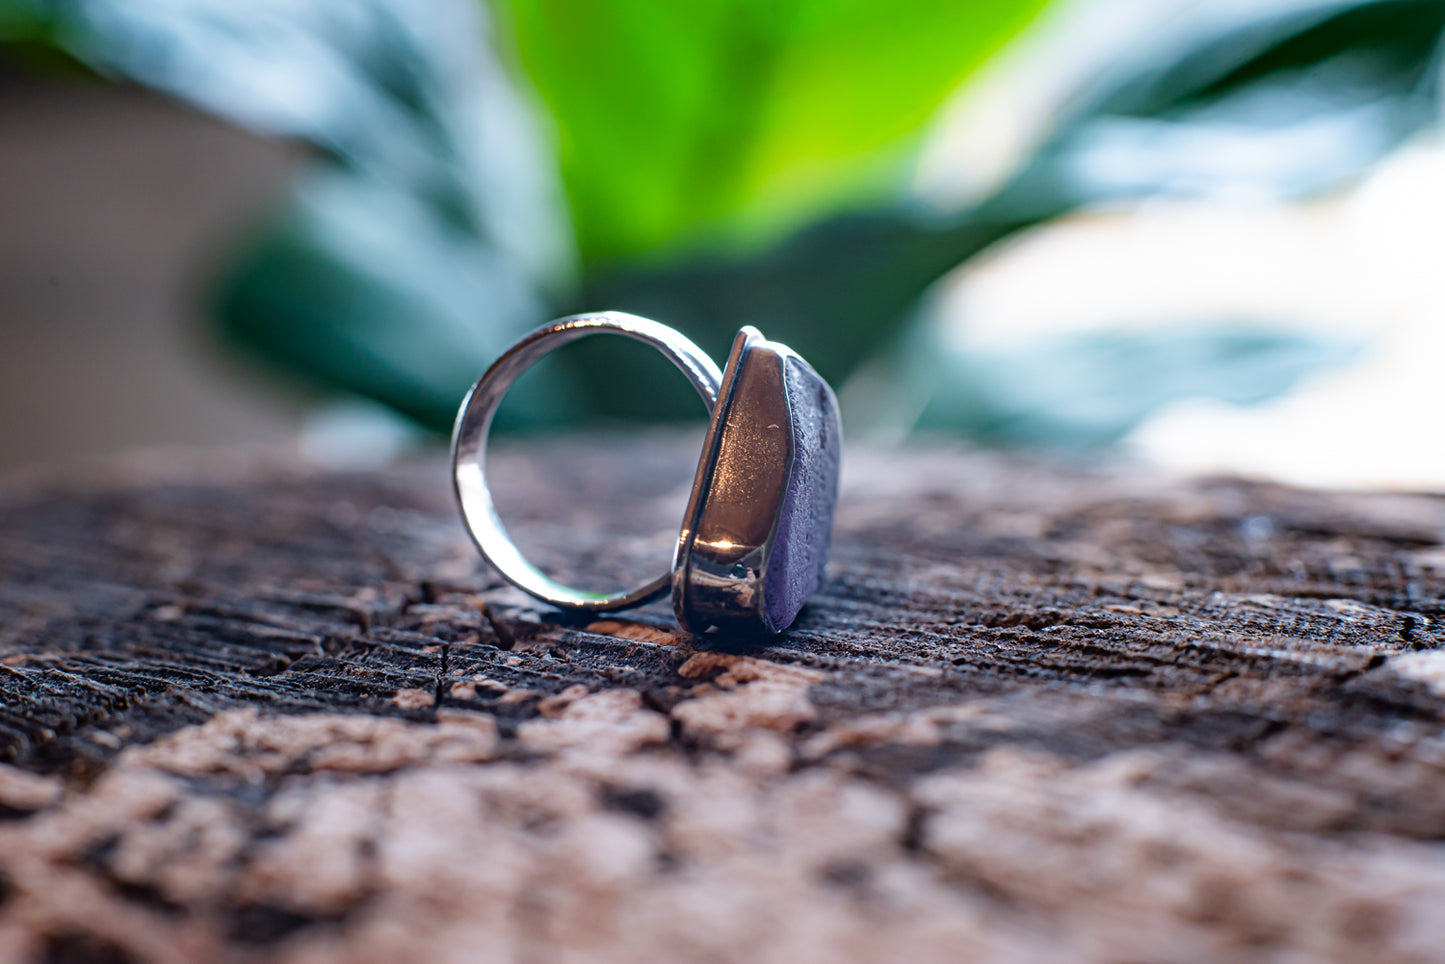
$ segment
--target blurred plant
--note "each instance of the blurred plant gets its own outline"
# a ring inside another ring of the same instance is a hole
[[[315,144],[320,156],[287,203],[254,226],[218,285],[217,314],[228,331],[267,356],[324,381],[377,399],[443,429],[468,382],[519,332],[564,312],[609,306],[664,318],[718,354],[741,322],[794,345],[836,382],[872,358],[871,374],[923,423],[1001,440],[1109,440],[1157,404],[1187,392],[1242,399],[1266,396],[1339,353],[1295,336],[1258,336],[1230,326],[1201,329],[1183,340],[1110,335],[1108,344],[1072,344],[1062,370],[1058,344],[1032,357],[966,358],[942,342],[924,296],[934,281],[1002,237],[1080,208],[1150,196],[1240,192],[1285,198],[1326,190],[1347,180],[1439,114],[1439,57],[1445,14],[1441,0],[1215,0],[1138,46],[1079,98],[1027,161],[994,192],[961,210],[936,211],[907,196],[907,159],[945,96],[1036,13],[1042,0],[894,5],[862,0],[707,0],[676,7],[636,0],[600,5],[564,0],[496,0],[504,39],[489,34],[484,11],[442,2],[288,0],[0,0],[0,38],[59,49],[97,72],[157,87],[243,125]],[[649,393],[616,393],[610,345],[599,344],[575,373],[588,409],[652,417],[696,410],[685,386],[668,381]],[[1119,401],[1084,432],[1055,392],[1022,393],[980,374],[1001,363],[1041,376],[1064,370]],[[510,409],[520,418],[550,421],[576,409],[575,399],[535,391]],[[497,51],[514,56],[551,123],[549,143]],[[1177,379],[1139,379],[1164,364]],[[1245,388],[1222,371],[1252,372]]]
[[[435,427],[448,424],[463,390],[515,335],[546,319],[548,291],[560,298],[568,283],[571,256],[562,206],[534,120],[486,47],[485,23],[468,3],[407,4],[402,0],[247,0],[86,0],[12,3],[5,19],[11,38],[50,44],[101,74],[152,86],[248,128],[309,143],[319,154],[286,201],[251,224],[218,285],[216,311],[227,332],[269,358],[311,377],[375,398]]]
[[[852,205],[896,196],[906,156],[941,103],[964,79],[1036,13],[1045,0],[1003,0],[963,3],[952,0],[916,0],[904,9],[874,0],[709,0],[671,5],[645,0],[622,0],[602,5],[581,0],[504,0],[499,4],[524,68],[550,111],[580,250],[587,265],[602,267],[641,255],[665,255],[690,241],[756,240],[846,203]]]

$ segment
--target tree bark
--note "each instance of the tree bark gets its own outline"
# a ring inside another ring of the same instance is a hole
[[[89,477],[17,479],[0,489],[0,758],[0,960],[574,961],[1445,960],[1445,653],[1445,502],[1435,496],[1312,492],[1232,478],[1178,479],[1132,469],[1090,470],[935,448],[898,454],[849,452],[829,580],[791,632],[756,650],[706,650],[674,628],[664,603],[618,618],[568,618],[500,584],[465,538],[440,461],[343,475],[232,455],[197,463],[133,460]],[[690,443],[666,436],[518,448],[499,457],[504,507],[544,564],[565,579],[652,575],[685,499]]]

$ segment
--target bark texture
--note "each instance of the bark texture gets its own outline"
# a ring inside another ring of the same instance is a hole
[[[1445,633],[1445,501],[1431,496],[1307,492],[1235,479],[1177,480],[1128,471],[1090,472],[937,449],[849,456],[830,579],[794,629],[767,648],[732,653],[697,648],[656,606],[622,619],[568,619],[498,584],[465,539],[440,462],[347,476],[231,457],[207,465],[117,464],[98,478],[14,480],[0,491],[0,758],[0,960],[455,961],[1408,961],[1445,959]],[[633,443],[552,445],[504,455],[509,511],[560,575],[636,572],[680,513],[690,452],[677,438]]]

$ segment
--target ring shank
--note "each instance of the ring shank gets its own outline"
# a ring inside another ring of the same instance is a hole
[[[667,326],[642,317],[619,312],[603,312],[561,318],[526,335],[501,355],[474,385],[461,406],[453,432],[452,451],[453,482],[465,524],[480,553],[507,581],[533,596],[559,608],[589,611],[607,611],[632,607],[655,599],[669,591],[672,576],[669,572],[634,590],[613,594],[583,591],[558,583],[529,562],[510,538],[497,512],[486,480],[486,448],[492,422],[503,397],[518,377],[549,352],[592,334],[618,334],[650,345],[671,361],[697,390],[711,415],[723,378],[716,364],[689,340]]]

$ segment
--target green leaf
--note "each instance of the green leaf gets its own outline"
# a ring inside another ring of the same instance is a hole
[[[1312,194],[1344,183],[1440,114],[1439,54],[1445,7],[1439,0],[1319,0],[1266,4],[1251,0],[1212,8],[1175,24],[1173,34],[1151,36],[1082,95],[1030,160],[992,196],[965,210],[946,213],[906,204],[826,219],[761,252],[743,256],[707,250],[686,261],[623,269],[592,279],[583,303],[604,304],[668,320],[715,348],[741,323],[750,323],[795,347],[836,383],[899,335],[932,282],[1006,236],[1081,207],[1162,194],[1204,196],[1218,193],[1284,197]],[[937,370],[900,370],[900,378],[928,382]],[[978,428],[960,414],[957,429]]]
[[[31,42],[45,39],[50,22],[47,9],[39,0],[6,0],[0,3],[0,41],[7,44],[19,42]]]
[[[666,250],[684,240],[721,234],[733,240],[770,236],[847,201],[896,193],[905,159],[940,104],[962,80],[1033,16],[1045,0],[916,0],[903,7],[878,0],[699,0],[666,4],[651,0],[496,0],[510,25],[521,63],[550,111],[581,252],[589,263],[605,263]]]

